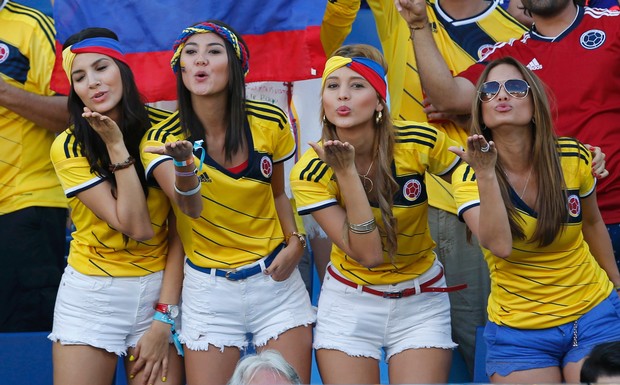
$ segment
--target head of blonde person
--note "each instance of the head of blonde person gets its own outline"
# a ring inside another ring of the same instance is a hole
[[[479,79],[476,86],[478,96],[484,84],[487,80],[491,71],[500,66],[509,66],[515,68],[521,79],[526,81],[529,87],[525,100],[530,102],[533,107],[531,119],[522,129],[523,136],[531,135],[532,143],[529,155],[538,186],[537,205],[539,211],[537,227],[532,240],[542,246],[551,244],[561,229],[568,215],[564,187],[564,181],[553,123],[553,118],[549,100],[550,91],[546,89],[543,82],[529,69],[512,57],[504,57],[491,62],[486,67]],[[501,148],[498,148],[498,159],[496,165],[496,172],[505,206],[508,212],[513,238],[524,239],[525,235],[520,222],[517,218],[518,214],[510,199],[510,187],[502,161]],[[493,131],[498,127],[486,127],[485,121],[483,102],[477,95],[472,106],[471,134],[479,134],[484,136],[487,141],[494,140]]]
[[[274,350],[266,350],[256,354],[247,356],[240,360],[235,369],[233,375],[227,385],[300,385],[300,379],[294,368],[283,358],[281,354]]]
[[[397,184],[392,175],[391,166],[393,159],[395,138],[393,125],[386,100],[387,88],[385,77],[388,69],[386,61],[380,51],[375,47],[364,44],[353,44],[340,47],[331,55],[326,64],[326,69],[323,75],[323,83],[322,96],[325,89],[325,78],[339,66],[349,65],[345,59],[359,59],[371,66],[361,65],[348,67],[356,71],[361,70],[360,75],[370,82],[376,91],[376,97],[382,108],[376,111],[371,119],[374,130],[372,142],[373,163],[378,166],[373,178],[376,195],[372,198],[377,200],[381,212],[382,220],[379,229],[385,237],[386,241],[385,247],[390,258],[394,256],[397,248],[396,233],[396,219],[392,213],[393,197],[398,188]],[[326,116],[323,101],[320,110],[322,126],[322,140],[340,140],[338,129]]]

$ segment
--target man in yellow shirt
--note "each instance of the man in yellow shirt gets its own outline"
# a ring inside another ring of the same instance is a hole
[[[10,1],[0,0],[0,257],[3,267],[0,272],[0,332],[19,331],[51,331],[53,311],[56,293],[65,264],[64,260],[66,212],[67,203],[49,157],[49,151],[56,134],[68,126],[67,97],[55,96],[49,85],[55,58],[55,28],[52,20],[38,11]]]

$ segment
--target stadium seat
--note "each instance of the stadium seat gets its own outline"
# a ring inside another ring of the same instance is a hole
[[[46,338],[49,332],[17,332],[15,333],[0,333],[0,383],[4,384],[19,385],[52,385],[52,342]]]

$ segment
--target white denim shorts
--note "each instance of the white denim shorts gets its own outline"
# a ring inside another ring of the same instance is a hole
[[[317,323],[314,333],[314,349],[329,349],[338,350],[355,357],[368,357],[380,360],[384,348],[387,361],[392,356],[408,349],[429,348],[453,349],[457,346],[451,339],[450,306],[447,292],[425,292],[407,297],[392,299],[385,298],[361,291],[361,285],[356,289],[340,282],[328,273],[326,273],[319,298]],[[426,272],[418,278],[391,285],[369,285],[368,287],[385,292],[394,292],[415,287],[437,276],[442,268],[440,262],[436,260],[435,264]],[[432,286],[437,287],[446,286],[444,276]],[[334,272],[341,275],[335,267],[330,266]]]
[[[54,311],[53,329],[48,338],[54,342],[58,341],[64,345],[88,345],[120,355],[125,355],[128,347],[135,347],[138,341],[151,325],[154,313],[154,305],[158,302],[163,275],[162,271],[139,277],[124,277],[90,276],[80,273],[71,266],[67,266],[61,280]]]
[[[260,273],[243,280],[231,281],[226,278],[198,271],[186,264],[182,296],[182,319],[183,327],[179,338],[190,350],[208,350],[209,344],[222,350],[226,347],[236,347],[244,350],[248,345],[248,332],[253,335],[252,343],[256,346],[263,346],[271,339],[292,328],[311,325],[316,321],[315,311],[311,305],[307,291],[297,268],[287,280],[275,282],[270,276]],[[259,262],[245,266],[251,267]]]

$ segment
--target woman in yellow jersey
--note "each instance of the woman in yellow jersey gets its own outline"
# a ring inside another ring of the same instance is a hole
[[[179,111],[147,133],[143,142],[143,161],[149,177],[153,177],[174,203],[179,233],[187,256],[182,296],[183,312],[181,340],[185,345],[187,384],[224,384],[230,379],[241,352],[248,344],[248,332],[258,350],[275,349],[298,371],[303,384],[310,381],[312,324],[316,318],[297,266],[306,240],[297,231],[290,202],[284,191],[284,161],[294,155],[295,143],[287,117],[281,109],[268,103],[245,100],[245,75],[249,68],[249,55],[245,41],[231,28],[218,20],[210,20],[185,28],[175,43],[171,65],[177,77]]]
[[[174,219],[168,199],[162,191],[147,185],[143,168],[139,161],[139,143],[147,128],[169,114],[144,106],[116,34],[106,29],[89,28],[71,36],[65,43],[63,51],[63,67],[71,83],[71,88],[68,105],[73,125],[57,137],[51,149],[51,158],[70,205],[75,231],[55,307],[53,330],[49,337],[53,342],[54,382],[60,384],[93,384],[110,385],[119,356],[124,356],[130,384],[182,384],[182,361],[175,350],[171,331],[176,305],[180,296],[183,251],[174,228]]]
[[[434,244],[427,226],[428,202],[423,180],[426,170],[448,179],[460,159],[447,149],[457,143],[427,124],[391,120],[386,103],[385,61],[378,50],[368,45],[352,45],[339,48],[327,62],[323,75],[322,102],[323,125],[322,144],[313,144],[291,171],[291,185],[299,214],[311,214],[334,242],[319,301],[314,343],[323,383],[380,383],[378,362],[385,351],[391,383],[447,383],[454,343],[451,338],[449,303],[443,268],[433,252]]]
[[[480,242],[491,273],[491,292],[488,305],[489,318],[484,333],[488,349],[486,364],[487,373],[493,382],[528,383],[579,383],[579,372],[584,359],[595,344],[620,339],[620,300],[614,287],[620,285],[620,274],[615,263],[610,240],[597,205],[595,189],[596,181],[591,172],[591,154],[577,139],[555,136],[549,104],[542,82],[527,68],[509,56],[490,63],[480,78],[472,112],[472,135],[468,139],[468,150],[452,149],[468,163],[461,165],[452,178],[459,214]]]

